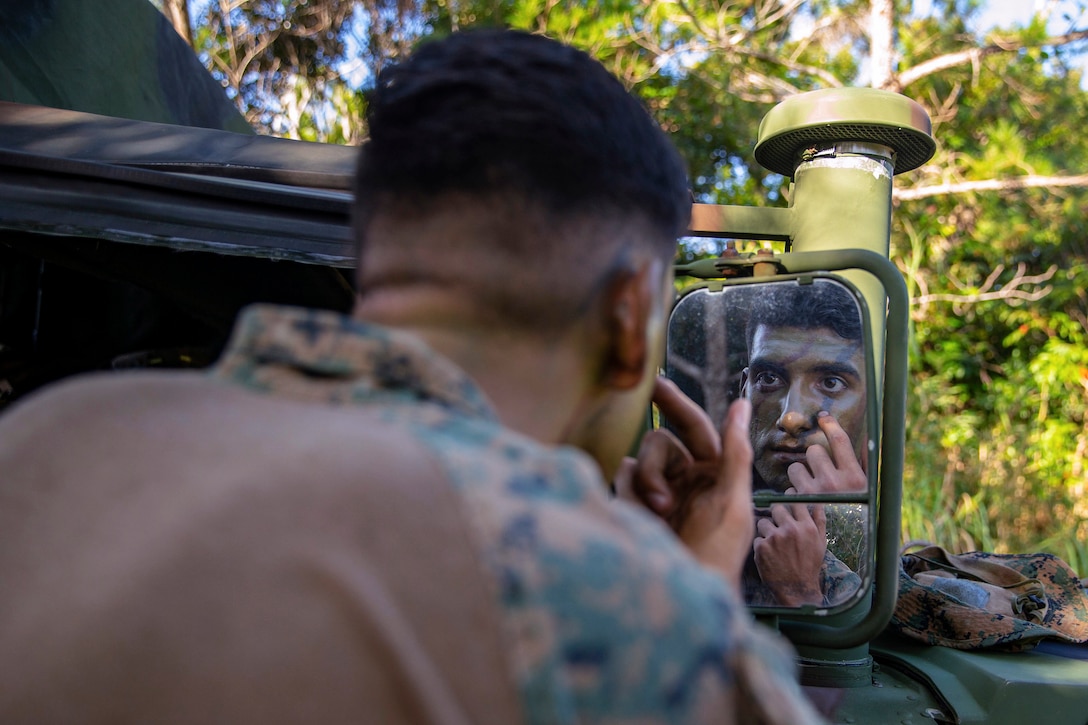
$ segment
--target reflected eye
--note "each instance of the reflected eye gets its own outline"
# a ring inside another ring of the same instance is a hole
[[[822,379],[819,384],[820,388],[824,391],[831,394],[840,393],[849,388],[849,385],[845,379],[837,376],[829,376]]]
[[[753,379],[753,385],[758,391],[765,392],[780,387],[785,384],[782,377],[774,372],[766,371],[761,371],[756,374]]]

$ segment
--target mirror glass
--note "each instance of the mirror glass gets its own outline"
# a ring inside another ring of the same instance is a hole
[[[673,310],[668,329],[666,373],[716,421],[722,420],[730,403],[742,395],[752,402],[753,488],[757,496],[756,535],[743,578],[746,601],[755,607],[837,607],[857,599],[867,585],[871,557],[869,513],[872,486],[868,472],[869,427],[867,335],[863,316],[852,290],[834,279],[809,277],[696,290],[684,295]],[[789,497],[796,495],[852,494],[850,503],[788,503]]]

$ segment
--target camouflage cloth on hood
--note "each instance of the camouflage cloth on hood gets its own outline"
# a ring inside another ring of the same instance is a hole
[[[953,555],[935,545],[902,557],[899,575],[899,594],[889,629],[925,643],[967,650],[988,648],[1009,651],[1028,649],[1044,639],[1053,638],[1076,643],[1088,642],[1088,595],[1076,573],[1064,561],[1050,554],[997,554],[982,552]]]

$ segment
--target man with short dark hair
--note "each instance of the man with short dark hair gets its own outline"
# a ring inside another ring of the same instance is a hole
[[[425,45],[406,62],[382,71],[367,109],[371,137],[360,159],[356,213],[360,294],[353,316],[262,306],[245,311],[223,357],[208,374],[158,373],[92,377],[55,387],[0,419],[0,671],[0,722],[662,722],[803,722],[816,718],[794,682],[786,647],[754,625],[733,589],[752,535],[747,403],[734,406],[719,430],[672,386],[655,382],[671,288],[671,259],[690,206],[679,156],[640,105],[590,56],[543,38],[515,32],[460,33]],[[677,536],[643,510],[609,499],[604,481],[618,469],[652,393],[665,411],[686,425],[684,459],[642,495],[684,501],[670,520]]]
[[[844,287],[825,279],[806,284],[791,282],[770,285],[754,302],[746,328],[748,364],[743,373],[743,391],[752,404],[751,432],[754,462],[754,488],[789,493],[828,493],[865,490],[866,399],[865,354],[862,319],[856,303]],[[746,597],[750,603],[790,605],[811,604],[833,605],[857,592],[861,579],[827,550],[826,507],[778,504],[757,518],[752,560],[745,575]]]
[[[749,361],[743,375],[743,387],[753,406],[752,433],[756,478],[753,486],[781,492],[792,486],[812,489],[818,476],[821,491],[864,491],[865,479],[861,472],[866,434],[865,352],[861,317],[856,303],[844,288],[827,280],[811,284],[775,283],[757,298],[746,327]],[[826,470],[830,465],[842,470],[836,475]]]

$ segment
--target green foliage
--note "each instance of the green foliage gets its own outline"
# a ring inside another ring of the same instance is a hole
[[[364,64],[368,76],[389,60],[406,51],[418,37],[423,25],[415,4],[393,0],[303,0],[294,3],[281,0],[252,0],[244,3],[212,0],[202,6],[202,15],[194,19],[194,47],[213,75],[219,79],[246,119],[260,131],[297,138],[338,143],[358,141],[364,133],[361,96],[357,87],[341,75],[353,64]]]
[[[915,299],[904,528],[906,538],[932,541],[959,550],[979,548],[1000,551],[1050,550],[1082,572],[1088,571],[1088,508],[1085,504],[1088,437],[1088,357],[1084,211],[1088,198],[1083,188],[1042,188],[941,195],[903,204],[895,214],[894,255],[906,273]],[[1044,60],[1054,57],[1054,49],[1032,47],[983,56],[979,68],[967,64],[924,78],[905,90],[930,105],[941,150],[930,166],[944,180],[959,181],[1083,173],[1088,163],[1088,144],[1081,138],[1080,125],[1087,99],[1078,74]],[[900,28],[906,65],[962,48],[939,28],[957,23],[952,17],[917,20]],[[1046,24],[1035,22],[1025,29],[1006,29],[1005,36],[1026,44],[1043,42]]]
[[[1088,575],[1088,267],[1088,194],[1082,186],[937,193],[897,205],[893,221],[893,258],[904,272],[914,300],[903,539],[924,539],[956,550],[1053,551]],[[195,26],[196,45],[234,89],[239,103],[257,122],[270,123],[292,107],[290,91],[297,93],[295,133],[304,138],[341,141],[363,138],[364,96],[337,76],[347,48],[346,27],[362,28],[357,49],[372,72],[425,37],[475,25],[518,27],[560,38],[595,55],[642,99],[687,159],[698,201],[754,205],[783,205],[787,180],[758,167],[752,152],[760,119],[774,103],[799,90],[864,83],[867,0],[812,0],[798,4],[748,0],[617,0],[555,3],[542,0],[312,0],[294,4],[265,1],[238,5],[216,20],[217,2]],[[1088,101],[1075,60],[1084,47],[1047,45],[1047,24],[1040,18],[981,38],[968,30],[986,0],[935,0],[927,17],[911,17],[909,0],[896,1],[896,51],[900,76],[935,58],[977,50],[909,83],[902,91],[928,108],[939,144],[938,155],[923,168],[897,178],[900,188],[1088,172],[1088,141],[1082,132]],[[347,7],[365,22],[330,26],[321,37],[305,36],[316,12],[343,12]],[[275,40],[241,47],[260,50],[240,73],[233,41],[251,37]],[[688,244],[685,259],[704,252]]]

